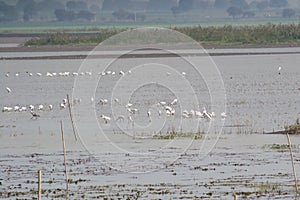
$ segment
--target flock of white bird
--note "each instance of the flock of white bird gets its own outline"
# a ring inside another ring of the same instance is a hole
[[[32,115],[33,119],[41,116],[35,112],[40,111],[52,111],[54,107],[52,104],[46,105],[38,104],[40,105],[30,105],[24,106],[16,105],[12,107],[5,106],[2,108],[2,112],[22,112],[29,111]],[[48,72],[44,73],[36,72],[37,73],[26,72],[26,76],[44,76],[48,77],[61,76],[63,77],[68,76],[91,76],[94,74],[91,72],[58,72],[60,73],[52,72]],[[204,118],[210,120],[216,117],[215,112],[208,112],[204,107],[202,111],[196,110],[189,110],[191,111],[184,110],[181,115],[182,117],[187,119],[190,118]],[[178,99],[174,99],[174,100],[168,103],[165,101],[161,101],[156,104],[160,107],[157,114],[158,118],[159,117],[164,114],[168,117],[175,115],[175,111],[174,106],[178,103]],[[133,104],[128,103],[124,106],[127,110],[127,116],[128,122],[134,124],[134,119],[133,121],[134,116],[138,111],[138,109],[133,107]],[[112,71],[106,71],[104,72],[100,72],[97,74],[103,76],[108,75],[116,75],[117,73]],[[59,109],[64,109],[68,104],[67,99],[63,99],[59,105]],[[100,116],[106,124],[110,122],[112,118],[111,116],[102,115]],[[100,99],[98,103],[103,106],[110,102],[106,99]],[[126,117],[122,115],[114,117],[116,121],[124,121]],[[148,110],[146,114],[150,122],[152,119],[152,115],[151,110]],[[118,73],[120,76],[133,73],[129,70],[128,72],[120,71]],[[77,98],[73,100],[73,104],[80,104],[81,99]],[[225,112],[221,113],[221,118],[224,119],[227,117]],[[6,87],[7,93],[12,93],[12,88]],[[9,77],[13,74],[8,72],[4,76]],[[120,104],[119,99],[114,99],[114,102]],[[14,74],[16,77],[20,76],[20,73],[16,73]],[[184,76],[187,74],[185,72],[181,72],[182,76]],[[91,98],[91,102],[93,103],[95,99]]]
[[[200,111],[191,109],[190,111],[184,109],[181,115],[181,116],[186,119],[199,119],[203,118],[209,120],[213,120],[216,116],[217,115],[213,112],[208,112],[204,106],[202,111]],[[159,117],[163,115],[167,116],[165,117],[170,117],[175,115],[176,111],[174,107],[178,102],[178,99],[174,99],[172,102],[168,103],[166,101],[162,101],[157,103],[157,107],[158,107],[156,116]],[[127,115],[128,123],[132,123],[133,126],[134,124],[134,115],[140,111],[136,108],[135,109],[132,103],[126,103],[125,107],[127,111]],[[103,115],[103,114],[99,117],[102,118],[105,124],[109,123],[112,119],[112,117],[111,116]],[[115,121],[124,121],[126,117],[123,115],[116,115],[118,116],[114,116]],[[106,99],[100,99],[99,104],[103,105],[101,106],[107,105],[109,101]],[[148,110],[146,114],[150,122],[152,121],[152,114],[151,110]],[[225,119],[227,116],[225,112],[222,112],[220,115],[221,119]],[[115,99],[114,102],[119,103],[119,99]]]
[[[32,113],[32,118],[36,118],[41,116],[36,112],[47,111],[52,111],[54,108],[53,104],[50,104],[46,106],[42,104],[34,105],[30,104],[28,105],[16,105],[11,107],[7,106],[5,106],[2,108],[2,112],[6,113],[13,112],[23,112],[30,111],[31,115]],[[63,99],[61,103],[59,104],[59,108],[62,109],[66,108],[66,107],[68,104],[67,99]],[[80,102],[80,99],[74,99],[74,104]]]
[[[60,77],[77,76],[91,76],[94,74],[90,71],[82,72],[72,72],[67,71],[63,72],[48,72],[44,73],[38,72],[26,72],[25,74],[30,77],[35,76],[40,77],[44,76],[49,77],[56,77],[56,76]],[[98,75],[104,76],[107,75],[115,75],[120,74],[118,75],[122,76],[126,74],[125,72],[121,70],[122,71],[117,72],[108,70],[108,71],[99,72]],[[7,77],[13,76],[18,77],[22,74],[19,72],[13,74],[9,72],[8,72],[4,75]],[[130,74],[132,74],[131,73],[130,69],[127,73]]]

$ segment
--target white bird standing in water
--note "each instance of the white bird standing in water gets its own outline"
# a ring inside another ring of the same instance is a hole
[[[204,106],[203,111],[203,117],[211,120],[212,118],[210,114],[208,113],[207,112]]]
[[[178,101],[178,99],[174,99],[171,103],[171,105],[176,105]]]
[[[36,113],[32,111],[29,112],[32,114],[32,118],[31,119],[35,118],[36,119],[41,116]]]
[[[224,119],[227,117],[226,113],[224,112],[221,113],[221,118]]]
[[[6,87],[6,91],[9,93],[13,92],[12,91],[9,87]]]
[[[38,110],[42,111],[44,108],[45,107],[41,104],[38,106]]]
[[[281,72],[282,67],[280,65],[278,68],[278,73],[280,76]]]
[[[151,116],[151,112],[150,109],[147,113],[148,119],[149,117],[149,122],[151,122],[152,121]]]
[[[103,115],[101,115],[101,117],[104,121],[106,125],[111,119],[110,117]]]

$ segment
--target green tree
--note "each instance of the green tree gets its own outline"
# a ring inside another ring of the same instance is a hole
[[[275,8],[279,8],[286,7],[288,4],[287,0],[270,0],[269,2],[269,6]]]
[[[115,11],[113,12],[112,15],[119,20],[134,20],[135,18],[135,17],[134,13],[132,13],[126,10],[122,9],[119,9],[121,10]]]
[[[38,3],[37,4],[37,9],[40,11],[52,11],[52,12],[57,9],[63,9],[64,7],[64,5],[58,0],[44,0]]]
[[[24,21],[28,21],[36,15],[37,15],[38,11],[37,5],[34,1],[32,2],[27,3],[24,7],[23,12],[24,13],[23,16]]]
[[[149,0],[147,7],[150,10],[170,10],[174,5],[174,1],[172,0]]]
[[[87,6],[86,2],[82,1],[69,1],[66,3],[66,7],[68,10],[79,11],[84,10],[88,10],[88,6]]]
[[[171,8],[172,14],[173,14],[176,19],[180,13],[180,10],[178,6],[174,6]]]
[[[6,4],[7,3],[1,2],[0,3],[0,21],[15,21],[19,19],[19,14],[15,6],[11,6]]]
[[[238,16],[243,14],[243,10],[239,7],[232,6],[228,8],[227,11],[228,15],[233,17],[234,18]]]
[[[18,0],[18,2],[16,4],[16,8],[19,12],[23,12],[25,7],[29,4],[33,4],[37,3],[33,0]]]
[[[209,6],[210,5],[208,1],[204,0],[194,0],[193,5],[195,9],[203,9],[203,10],[208,8]]]
[[[185,11],[192,10],[194,6],[194,0],[179,0],[178,6],[180,10]]]
[[[284,9],[283,9],[282,13],[282,17],[286,18],[290,18],[295,16],[296,13],[294,9],[288,8]]]
[[[104,0],[102,6],[102,10],[108,10],[108,11],[124,9],[128,9],[132,8],[132,4],[131,0]]]
[[[231,6],[234,7],[238,7],[244,9],[248,9],[249,7],[248,2],[247,4],[246,0],[231,0],[230,3]]]
[[[260,2],[258,2],[256,6],[259,10],[263,10],[267,8],[268,8],[269,4],[270,3],[266,0]]]
[[[92,13],[92,12],[85,10],[81,10],[77,15],[77,19],[83,19],[89,21],[91,21],[95,19],[95,14]]]
[[[215,0],[214,5],[215,8],[222,9],[226,8],[229,4],[229,0]]]

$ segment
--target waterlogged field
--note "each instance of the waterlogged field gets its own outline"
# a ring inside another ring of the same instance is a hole
[[[300,87],[299,54],[291,54],[273,55],[228,55],[212,57],[213,63],[218,67],[220,74],[208,74],[201,65],[191,67],[181,58],[174,57],[120,58],[111,62],[110,58],[92,59],[91,63],[79,59],[25,60],[1,60],[0,97],[0,106],[13,109],[0,113],[0,197],[9,199],[13,198],[30,199],[37,197],[37,171],[42,169],[43,181],[43,199],[64,198],[65,192],[65,182],[60,124],[63,119],[67,151],[67,166],[69,178],[69,198],[74,199],[110,198],[117,199],[232,199],[234,194],[240,199],[291,199],[295,198],[294,179],[286,135],[270,135],[262,133],[285,129],[284,125],[294,123],[300,116]],[[300,173],[299,167],[300,153],[298,136],[291,136],[296,172]],[[63,101],[68,93],[71,98],[78,140],[74,136],[69,115],[68,104]],[[204,117],[204,106],[207,113],[215,113],[211,120]],[[31,110],[39,116],[33,117],[30,111],[30,104],[35,108]],[[222,87],[216,87],[221,82],[226,92],[222,94]],[[168,68],[154,63],[169,64]],[[174,109],[174,115],[167,112]],[[224,98],[226,107],[222,107]],[[282,68],[279,75],[278,66]],[[178,103],[171,103],[176,99]]]

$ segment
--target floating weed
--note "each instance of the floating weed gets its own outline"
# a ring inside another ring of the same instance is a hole
[[[285,150],[289,149],[289,145],[287,144],[272,144],[270,145],[265,145],[264,144],[263,149],[280,150]],[[295,149],[299,147],[296,145],[292,145],[292,149]]]
[[[191,133],[175,132],[171,132],[171,133],[164,135],[153,135],[153,139],[166,139],[164,140],[179,138],[187,138],[198,139],[202,139],[204,137],[204,133],[198,132],[200,133]]]
[[[284,126],[285,130],[285,131],[290,132],[294,132],[295,134],[299,134],[300,132],[300,125],[299,118],[297,118],[295,124],[290,125],[286,125]]]
[[[278,183],[264,182],[260,182],[262,183],[255,184],[254,186],[256,193],[262,194],[266,193],[275,192],[273,191],[280,193],[281,193],[282,189],[280,184]]]

